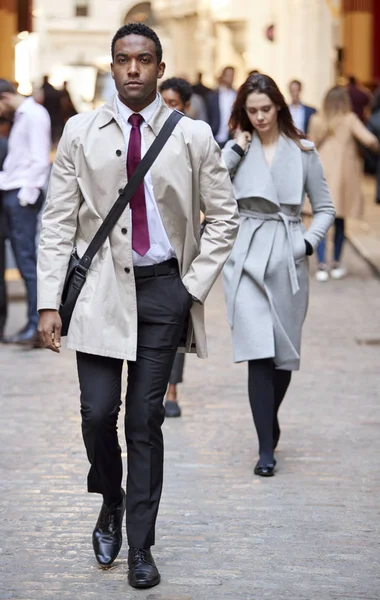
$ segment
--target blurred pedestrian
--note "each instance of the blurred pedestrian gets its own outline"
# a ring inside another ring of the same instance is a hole
[[[93,535],[94,554],[101,566],[110,566],[118,555],[122,542],[122,523],[125,510],[127,515],[129,582],[134,588],[151,588],[161,581],[150,548],[155,544],[155,528],[163,482],[163,401],[176,352],[182,337],[184,349],[205,355],[204,302],[232,247],[238,227],[236,206],[228,174],[208,125],[183,117],[177,124],[157,159],[132,198],[130,209],[125,210],[101,249],[95,256],[73,313],[66,346],[76,351],[80,386],[83,436],[91,467],[88,478],[88,491],[103,495],[103,503]],[[53,167],[47,203],[43,216],[39,257],[39,300],[41,336],[45,347],[59,353],[62,323],[58,310],[69,259],[74,246],[82,258],[91,239],[130,178],[172,114],[157,91],[157,84],[164,74],[161,43],[153,30],[141,23],[130,23],[117,31],[112,42],[112,73],[118,93],[110,103],[94,111],[78,115],[67,122]],[[124,360],[128,361],[125,428],[128,461],[127,496],[122,489],[122,461],[117,432]],[[198,214],[202,208],[208,222],[200,243]]]
[[[319,266],[316,276],[317,281],[328,282],[330,274],[333,279],[342,279],[346,274],[346,268],[341,264],[341,260],[345,237],[345,221],[347,217],[358,218],[362,217],[364,204],[361,189],[361,181],[363,173],[363,161],[360,155],[358,143],[377,152],[379,143],[375,136],[367,130],[356,114],[352,113],[350,98],[346,88],[342,86],[336,86],[329,90],[324,100],[323,111],[313,116],[310,123],[309,136],[315,143],[321,159],[336,211],[334,242],[334,253],[331,269],[326,260],[326,239],[322,241],[318,247],[318,258]]]
[[[56,145],[61,137],[64,125],[61,102],[61,92],[52,85],[50,84],[48,76],[46,74],[43,78],[43,83],[40,90],[42,94],[41,100],[43,105],[49,114],[51,123],[51,135],[53,144]]]
[[[355,76],[350,76],[348,80],[347,90],[351,102],[351,106],[352,110],[359,118],[363,123],[365,123],[369,115],[370,106],[372,98],[371,92],[366,88],[359,84]]]
[[[6,340],[11,343],[28,344],[37,345],[38,338],[36,251],[37,218],[43,203],[44,195],[42,191],[46,183],[50,167],[50,153],[51,141],[50,120],[47,111],[31,97],[26,98],[18,93],[9,81],[0,78],[0,115],[14,121],[8,141],[8,153],[0,173],[0,190],[3,190],[3,207],[7,236],[9,237],[18,268],[25,283],[28,303],[28,320],[26,326],[20,331]]]
[[[207,104],[208,120],[215,138],[222,149],[229,138],[229,131],[228,124],[231,114],[232,107],[236,98],[236,92],[233,87],[235,73],[235,69],[231,66],[227,66],[223,70],[219,78],[219,84],[218,88],[207,96]]]
[[[170,78],[163,82],[160,87],[161,94],[166,104],[170,108],[175,109],[187,114],[190,109],[192,94],[192,89],[189,83],[184,78]],[[181,417],[181,409],[178,402],[178,396],[177,385],[183,382],[183,377],[185,362],[185,353],[177,352],[174,361],[169,380],[165,403],[165,416],[170,418]]]
[[[372,107],[372,115],[367,123],[367,127],[370,132],[375,135],[380,143],[380,87],[375,91]],[[376,197],[376,203],[380,205],[380,154],[378,153],[373,156],[376,167],[377,184]]]
[[[0,189],[0,342],[4,341],[4,332],[7,316],[7,302],[5,278],[5,246],[6,234],[5,217],[3,207],[2,191]],[[7,153],[8,142],[6,137],[0,136],[0,172],[1,172]]]
[[[175,109],[186,114],[187,114],[190,109],[192,94],[192,89],[190,84],[186,79],[173,77],[166,80],[160,85],[160,92],[166,104],[169,108]]]
[[[303,104],[301,100],[302,84],[299,80],[293,80],[289,85],[289,90],[291,98],[291,102],[289,106],[290,112],[295,126],[300,132],[307,133],[311,116],[316,112],[316,108]]]
[[[276,83],[268,75],[260,74],[247,79],[239,90],[230,121],[230,127],[235,139],[227,143],[222,153],[230,172],[234,175],[233,186],[241,217],[239,235],[224,270],[224,286],[227,304],[228,319],[232,328],[232,337],[235,362],[248,361],[248,387],[250,403],[259,441],[259,459],[254,469],[256,475],[268,477],[273,475],[275,466],[274,454],[280,435],[278,412],[289,385],[292,371],[299,369],[302,327],[307,312],[309,289],[308,258],[334,221],[334,210],[321,165],[313,143],[305,139],[295,127],[288,106]],[[314,215],[308,232],[301,223],[301,213],[306,193],[309,197]]]
[[[193,93],[198,95],[202,97],[205,102],[207,98],[207,97],[212,90],[203,84],[203,75],[200,71],[197,75],[197,79],[196,83],[192,86]]]
[[[68,89],[68,81],[63,81],[63,87],[61,91],[61,112],[63,123],[64,125],[72,116],[76,116],[77,112]]]

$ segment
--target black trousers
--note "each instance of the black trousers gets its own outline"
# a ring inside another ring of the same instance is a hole
[[[125,430],[128,460],[127,491],[127,534],[130,547],[147,548],[155,544],[155,526],[162,489],[163,477],[163,438],[161,429],[165,414],[163,402],[177,348],[187,320],[192,302],[192,298],[183,285],[175,261],[169,261],[171,271],[165,275],[153,275],[151,266],[135,269],[138,319],[137,361],[128,361],[128,378],[126,398]],[[121,401],[122,360],[86,354],[77,352],[77,363],[81,395],[82,432],[91,468],[88,477],[88,491],[100,493],[108,505],[119,500],[122,481],[122,466],[121,451],[118,441],[117,424]]]
[[[254,421],[258,436],[259,446],[260,462],[268,464],[273,462],[274,444],[280,433],[278,421],[278,412],[291,380],[291,371],[288,371],[276,369],[273,359],[267,358],[268,359],[253,360],[248,362],[248,386],[250,403]]]
[[[5,234],[2,228],[1,221],[3,217],[0,211],[0,336],[3,333],[6,321],[7,315],[7,298],[6,294],[5,273]]]

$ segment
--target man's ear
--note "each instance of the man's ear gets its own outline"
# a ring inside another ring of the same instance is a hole
[[[158,76],[157,74],[158,79],[161,79],[164,75],[166,68],[166,64],[163,62],[161,62],[158,66]]]
[[[114,80],[114,63],[112,63],[114,62],[110,63],[111,71],[111,75]]]

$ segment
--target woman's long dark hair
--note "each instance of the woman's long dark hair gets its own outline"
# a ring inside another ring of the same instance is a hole
[[[243,85],[239,88],[229,123],[230,130],[233,136],[238,128],[243,131],[253,132],[254,128],[249,119],[245,107],[247,98],[251,93],[266,94],[275,105],[279,107],[278,116],[278,126],[280,133],[291,139],[303,150],[308,150],[308,148],[303,147],[301,143],[301,139],[306,139],[305,135],[295,127],[289,108],[282,93],[273,79],[267,75],[261,74],[254,74],[247,79]]]

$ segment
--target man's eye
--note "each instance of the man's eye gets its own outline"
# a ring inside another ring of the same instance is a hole
[[[142,58],[141,61],[143,64],[147,64],[149,61],[149,59],[145,57],[146,58]]]
[[[120,57],[118,61],[120,63],[125,63],[126,61],[125,57]]]
[[[271,107],[266,107],[262,110],[266,113],[268,113],[271,109]]]

